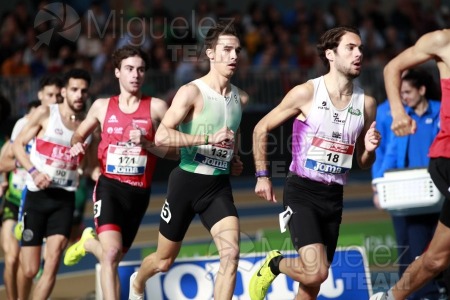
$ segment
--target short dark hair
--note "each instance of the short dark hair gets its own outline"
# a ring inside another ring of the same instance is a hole
[[[90,86],[91,78],[89,72],[83,69],[73,68],[75,69],[71,69],[64,74],[63,79],[63,84],[64,88],[68,83],[71,78],[76,79],[81,79],[85,80]]]
[[[321,36],[317,45],[318,54],[324,65],[329,72],[330,65],[325,53],[329,48],[335,52],[341,41],[342,37],[348,32],[354,33],[360,36],[360,32],[357,28],[348,26],[339,26],[341,27],[336,27],[328,30]]]
[[[54,85],[61,88],[62,86],[63,88],[63,82],[60,76],[55,74],[46,74],[40,79],[39,84],[39,90],[41,90],[46,86],[50,86]]]
[[[126,45],[114,51],[112,55],[113,64],[114,68],[120,69],[122,60],[123,60],[130,57],[137,56],[143,59],[145,63],[145,71],[146,69],[147,71],[150,66],[150,60],[148,55],[139,47],[128,45]]]
[[[217,44],[218,39],[220,35],[231,35],[235,36],[239,38],[238,34],[233,23],[224,21],[219,21],[213,25],[208,31],[205,38],[204,45],[205,45],[205,49],[213,49]]]

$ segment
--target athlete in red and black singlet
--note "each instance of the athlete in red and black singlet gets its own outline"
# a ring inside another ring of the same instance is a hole
[[[110,230],[122,232],[123,253],[127,252],[135,237],[143,217],[148,207],[150,195],[152,178],[156,162],[156,156],[144,149],[129,142],[129,130],[140,129],[144,137],[150,141],[154,141],[154,135],[150,110],[152,98],[143,96],[136,111],[132,113],[124,113],[119,109],[118,95],[110,98],[102,128],[101,139],[98,148],[98,157],[102,174],[97,183],[94,194],[94,216],[97,229],[97,233]]]
[[[144,149],[138,154],[135,150],[132,154],[130,150],[135,148],[127,144],[130,130],[138,128],[144,132],[145,138],[153,141],[154,135],[151,117],[150,113],[151,97],[143,96],[141,100],[138,108],[135,112],[128,114],[122,112],[119,107],[118,95],[110,98],[108,107],[103,124],[103,129],[101,135],[101,141],[98,147],[98,157],[102,173],[106,177],[134,186],[146,188],[150,187],[157,157]],[[116,146],[124,150],[130,158],[138,158],[146,155],[146,164],[140,167],[145,167],[145,173],[142,169],[128,170],[117,170],[118,167],[125,166],[127,162],[114,159],[108,160],[108,156],[112,153],[117,155],[113,158],[118,158],[119,152]]]

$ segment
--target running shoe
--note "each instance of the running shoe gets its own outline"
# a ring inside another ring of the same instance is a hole
[[[137,294],[134,292],[133,285],[135,279],[137,275],[137,272],[135,272],[130,276],[129,293],[129,300],[144,300],[144,295],[142,294]]]
[[[271,270],[269,265],[270,261],[274,258],[282,255],[279,250],[274,250],[269,252],[266,257],[264,262],[260,269],[255,273],[253,275],[250,282],[249,289],[250,296],[251,300],[263,300],[265,297],[269,287],[277,275],[273,274]]]
[[[67,266],[71,266],[76,264],[85,256],[86,252],[84,246],[85,241],[89,239],[97,237],[95,235],[94,229],[91,227],[87,227],[83,232],[81,237],[79,241],[75,243],[67,249],[67,250],[64,257],[64,264]]]
[[[382,292],[378,292],[380,293],[377,293],[371,296],[369,300],[386,300],[387,298],[387,297],[386,293]]]

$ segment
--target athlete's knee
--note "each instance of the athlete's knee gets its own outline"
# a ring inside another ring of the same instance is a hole
[[[240,260],[239,259],[239,247],[236,243],[236,245],[231,245],[224,248],[220,250],[220,254],[219,252],[221,262],[236,261]]]
[[[300,282],[305,285],[308,286],[315,287],[319,286],[327,279],[328,275],[328,268],[324,268],[320,267],[314,270],[299,269],[297,273],[296,271],[293,276],[292,276],[295,281]]]
[[[39,266],[35,266],[30,264],[25,266],[24,264],[20,264],[22,265],[20,266],[22,270],[23,275],[27,278],[31,279],[35,278],[35,277],[39,270]]]
[[[108,263],[118,263],[120,260],[122,253],[121,249],[120,249],[117,247],[109,247],[105,249],[104,249],[102,253],[102,258],[103,262]]]
[[[5,266],[11,267],[15,267],[18,263],[19,262],[19,258],[18,253],[11,252],[6,254],[5,255]]]
[[[156,263],[156,267],[159,272],[167,272],[173,264],[175,260],[174,258],[170,257],[166,258],[157,258]]]

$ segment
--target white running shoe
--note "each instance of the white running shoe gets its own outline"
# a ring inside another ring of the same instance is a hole
[[[383,300],[387,299],[387,297],[386,293],[382,292],[378,292],[380,293],[377,293],[371,296],[369,300]]]
[[[136,294],[133,289],[133,284],[135,279],[137,275],[137,272],[135,272],[130,276],[129,293],[129,300],[144,300],[144,294]]]

